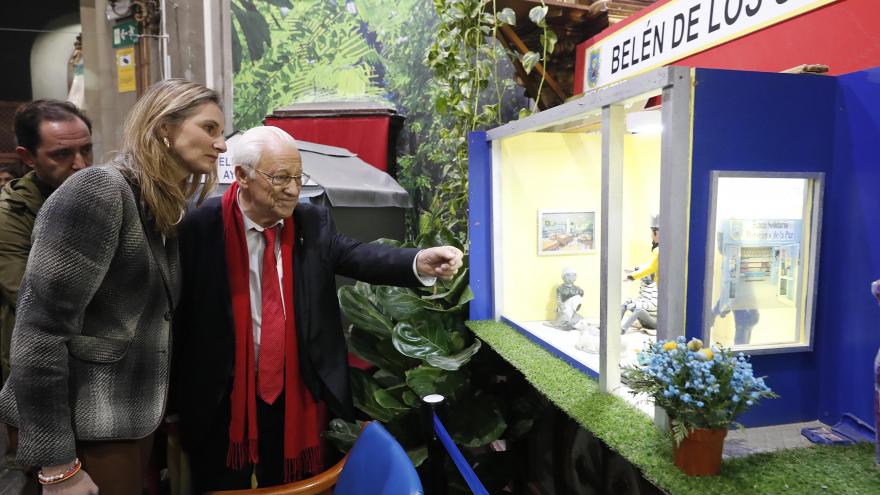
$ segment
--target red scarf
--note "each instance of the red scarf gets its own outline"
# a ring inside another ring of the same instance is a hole
[[[253,332],[250,299],[248,251],[242,214],[237,201],[238,185],[234,183],[222,196],[222,212],[224,227],[225,250],[234,322],[235,346],[234,378],[231,399],[231,414],[227,466],[233,469],[243,469],[247,464],[259,464]],[[284,470],[285,482],[299,480],[307,473],[316,474],[322,469],[318,429],[318,407],[300,375],[293,298],[293,271],[294,223],[292,218],[286,218],[281,232],[283,277],[283,295],[287,314],[285,330],[284,443]]]

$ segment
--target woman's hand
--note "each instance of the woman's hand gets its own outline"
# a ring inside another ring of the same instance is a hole
[[[82,470],[69,479],[59,483],[53,484],[42,485],[43,491],[43,495],[98,495],[99,491],[97,486],[90,477],[86,471]]]

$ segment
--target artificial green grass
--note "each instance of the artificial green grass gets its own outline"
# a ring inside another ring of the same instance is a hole
[[[874,465],[874,446],[870,444],[843,447],[819,446],[752,455],[723,462],[720,475],[712,477],[687,477],[672,462],[670,437],[655,428],[652,420],[620,398],[600,392],[596,381],[552,355],[509,326],[495,321],[469,321],[468,325],[478,337],[488,344],[501,356],[519,370],[532,385],[571,417],[640,469],[644,476],[671,495],[700,494],[722,495],[771,494],[847,494],[880,494],[880,470]]]

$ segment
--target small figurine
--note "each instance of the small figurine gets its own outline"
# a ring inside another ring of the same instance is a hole
[[[562,272],[563,284],[556,288],[556,300],[557,304],[555,321],[546,323],[547,325],[556,328],[567,331],[576,329],[583,318],[577,312],[581,307],[584,290],[574,284],[577,277],[576,272],[571,268],[565,268]]]
[[[875,415],[876,421],[875,426],[876,462],[879,467],[880,465],[880,349],[875,357],[874,368],[875,379],[874,386],[874,397]],[[880,304],[880,280],[876,280],[871,285],[871,292]]]
[[[657,289],[659,257],[659,216],[654,214],[651,218],[652,244],[652,258],[649,262],[625,271],[626,275],[624,281],[640,280],[639,297],[625,299],[621,306],[621,334],[625,333],[637,319],[641,325],[643,332],[652,335],[656,335],[657,321]],[[627,312],[631,313],[627,317]]]

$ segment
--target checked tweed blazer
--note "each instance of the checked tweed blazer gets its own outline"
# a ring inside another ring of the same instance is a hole
[[[121,170],[112,166],[97,166],[75,173],[45,202],[36,220],[32,249],[21,287],[11,353],[12,375],[0,394],[0,420],[19,427],[18,461],[26,465],[56,465],[74,460],[77,440],[137,439],[154,432],[163,416],[169,380],[170,320],[179,289],[177,242],[175,238],[164,239],[154,228],[144,229],[135,193]]]

